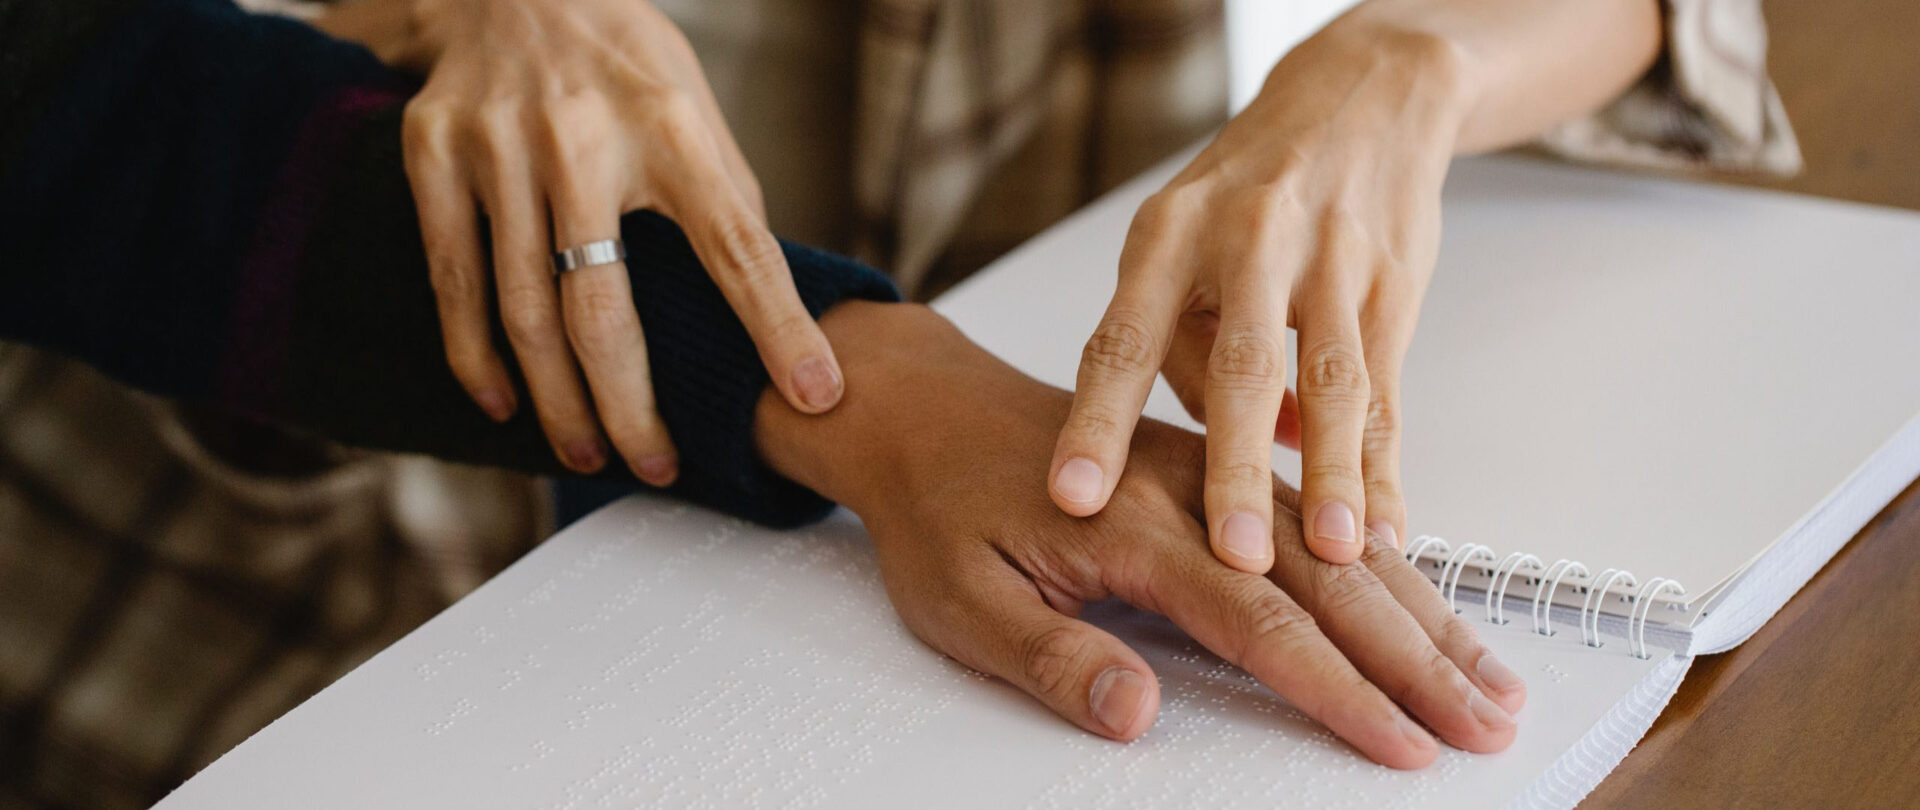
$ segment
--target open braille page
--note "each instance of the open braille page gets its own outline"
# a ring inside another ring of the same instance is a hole
[[[1659,598],[1702,606],[1751,564],[1764,585],[1733,597],[1696,652],[1725,649],[1752,632],[1920,471],[1920,213],[1801,196],[1669,180],[1498,156],[1454,161],[1443,195],[1444,238],[1402,377],[1402,478],[1412,532],[1489,545],[1496,554],[1477,569],[1514,552],[1583,561],[1594,574],[1617,566],[1645,581],[1667,576],[1684,584],[1686,595]],[[964,282],[933,303],[980,345],[1042,381],[1071,389],[1083,346],[1113,294],[1120,252],[1134,211],[1187,160],[1179,155],[1109,194]],[[1164,382],[1155,383],[1147,415],[1197,430]],[[1300,456],[1276,446],[1275,469],[1296,483]],[[1692,615],[1658,611],[1653,619],[1701,628]],[[1565,588],[1557,596],[1577,610],[1581,600]],[[1487,578],[1470,571],[1465,586],[1482,586]],[[1624,613],[1625,600],[1612,598],[1606,610]]]
[[[1530,634],[1524,615],[1503,628],[1485,624],[1480,604],[1462,606],[1500,656],[1530,680],[1517,744],[1499,755],[1446,752],[1427,770],[1400,773],[1373,764],[1163,620],[1114,605],[1095,605],[1088,616],[1140,649],[1162,680],[1159,720],[1141,740],[1121,745],[1080,731],[1006,684],[975,674],[915,640],[890,608],[861,525],[845,511],[808,531],[772,532],[659,498],[634,495],[562,532],[465,599],[229,753],[162,802],[160,808],[509,808],[1285,807],[1569,806],[1588,790],[1642,732],[1683,674],[1687,658],[1636,659],[1617,641],[1589,649],[1570,627],[1550,638]]]

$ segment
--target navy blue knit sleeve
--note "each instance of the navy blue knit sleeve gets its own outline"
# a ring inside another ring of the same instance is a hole
[[[54,87],[0,96],[48,99],[25,124],[5,109],[0,144],[17,144],[0,162],[0,335],[65,351],[141,388],[313,431],[343,442],[553,475],[569,474],[552,455],[531,407],[496,425],[471,403],[447,369],[423,249],[400,153],[400,116],[412,80],[388,72],[365,50],[288,21],[244,14],[225,0],[135,0],[116,23],[102,27]],[[681,455],[681,472],[672,493],[762,523],[793,526],[824,514],[830,503],[764,467],[753,445],[753,413],[769,379],[750,339],[676,225],[655,213],[635,212],[622,218],[635,301],[647,340],[659,410]],[[852,260],[782,242],[802,299],[814,316],[848,298],[899,300],[886,277]],[[529,403],[497,320],[494,338]],[[601,476],[638,481],[616,461]]]

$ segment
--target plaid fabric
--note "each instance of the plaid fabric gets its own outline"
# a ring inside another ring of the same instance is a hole
[[[547,529],[545,498],[533,480],[413,458],[345,451],[255,426],[225,424],[132,393],[77,364],[26,349],[0,346],[0,807],[142,807],[225,750],[437,612],[530,547]],[[1122,180],[1218,127],[1228,111],[1222,0],[657,0],[693,41],[728,119],[762,180],[776,231],[857,254],[890,271],[910,294],[927,298]],[[1799,162],[1791,132],[1764,72],[1765,34],[1754,0],[1669,0],[1668,53],[1640,85],[1606,110],[1553,131],[1541,143],[1562,154],[1615,162],[1792,170]],[[296,0],[247,0],[246,6],[310,17],[316,7]]]
[[[852,158],[856,254],[890,271],[908,293],[930,296],[1175,150],[1195,142],[1224,122],[1228,107],[1223,0],[1090,0],[1034,3],[1027,0],[868,0],[859,29],[860,67]]]
[[[392,456],[351,453],[255,427],[212,421],[113,384],[82,365],[27,348],[0,346],[0,807],[144,807],[236,743],[427,619],[529,548],[545,529],[545,500],[528,478]],[[246,470],[222,458],[250,457],[256,466]],[[225,447],[216,454],[202,438],[216,435]]]

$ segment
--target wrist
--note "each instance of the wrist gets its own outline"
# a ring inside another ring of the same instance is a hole
[[[1286,96],[1285,86],[1296,81],[1343,83],[1349,88],[1342,101],[1357,100],[1387,112],[1399,125],[1394,131],[1425,136],[1400,141],[1399,148],[1429,147],[1450,157],[1460,130],[1481,98],[1481,70],[1475,55],[1460,40],[1447,34],[1441,26],[1429,25],[1397,4],[1375,0],[1336,19],[1293,50],[1270,74],[1261,95],[1274,91]]]
[[[1058,408],[1063,419],[1065,403],[1050,395],[1058,392],[1019,374],[971,342],[944,318],[923,306],[855,301],[835,305],[818,322],[832,344],[845,376],[846,391],[839,405],[825,414],[809,415],[793,410],[771,386],[763,392],[756,409],[754,435],[759,454],[770,468],[871,520],[903,492],[927,492],[942,486],[938,480],[924,480],[941,459],[962,455],[951,445],[967,436],[1005,436],[1015,426],[1000,424],[1016,413],[1030,420],[1035,409]]]
[[[874,440],[889,429],[893,417],[883,402],[913,367],[899,347],[926,342],[929,334],[949,325],[930,309],[904,303],[875,303],[871,301],[844,301],[820,316],[820,330],[826,334],[848,386],[839,404],[823,415],[805,415],[794,410],[773,386],[766,386],[756,406],[752,433],[761,458],[779,474],[853,509],[872,488],[870,474],[881,460],[881,444]]]

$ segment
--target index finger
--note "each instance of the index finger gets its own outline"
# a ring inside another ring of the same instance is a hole
[[[1124,469],[1129,445],[1188,291],[1188,268],[1177,263],[1176,236],[1167,232],[1174,225],[1165,204],[1149,201],[1134,218],[1121,259],[1116,294],[1083,350],[1072,407],[1058,437],[1048,476],[1050,494],[1056,505],[1068,514],[1083,517],[1098,513],[1107,503]]]
[[[780,244],[729,177],[704,123],[691,120],[668,127],[670,146],[678,158],[674,168],[660,177],[664,211],[682,227],[695,251],[752,338],[774,384],[789,404],[804,413],[822,413],[839,404],[845,383],[830,343],[802,302]]]

